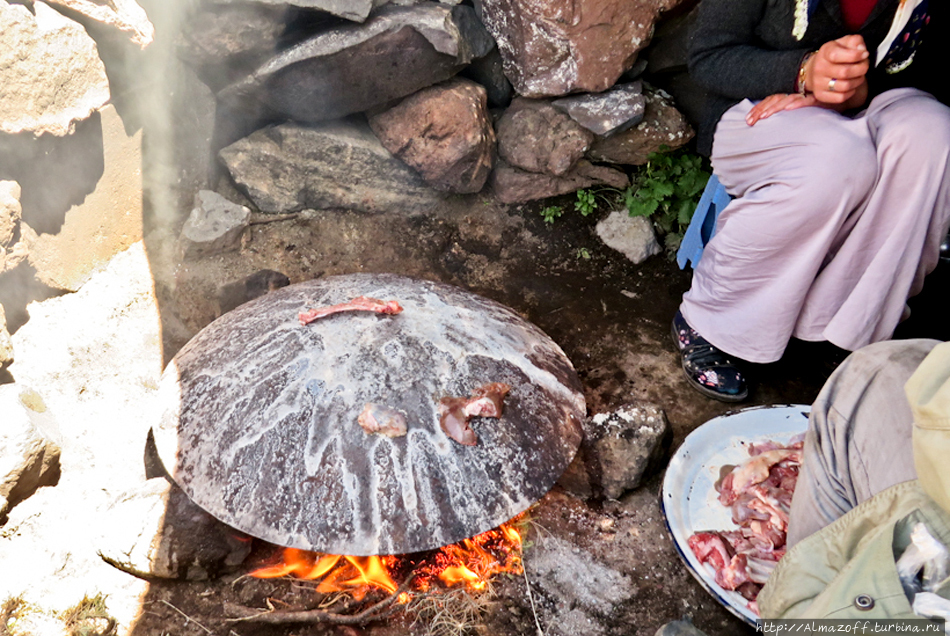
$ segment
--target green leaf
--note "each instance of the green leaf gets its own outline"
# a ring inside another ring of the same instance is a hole
[[[657,180],[648,185],[649,194],[652,198],[661,199],[671,197],[675,191],[674,185],[668,181],[661,181]]]
[[[628,211],[630,216],[640,216],[649,217],[656,211],[659,206],[659,202],[655,199],[643,198],[634,198],[632,202],[627,205]]]
[[[696,208],[696,204],[692,201],[687,199],[679,202],[677,206],[677,221],[680,226],[685,228],[689,223]]]

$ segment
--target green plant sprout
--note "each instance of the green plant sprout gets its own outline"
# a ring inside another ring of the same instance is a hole
[[[563,207],[554,205],[543,208],[540,213],[546,223],[550,223],[552,224],[563,215],[564,211]]]
[[[663,237],[666,250],[673,255],[679,247],[710,174],[703,166],[702,157],[687,151],[663,152],[669,148],[661,147],[660,152],[649,153],[647,164],[641,168],[632,185],[626,189],[623,195],[624,202],[631,216],[643,216],[650,219]]]
[[[574,206],[576,211],[580,212],[583,216],[587,216],[595,212],[598,207],[598,203],[596,195],[592,190],[584,189],[580,189],[576,191],[576,200]]]

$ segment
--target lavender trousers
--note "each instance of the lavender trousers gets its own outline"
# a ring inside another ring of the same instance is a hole
[[[753,104],[748,99],[727,110],[717,126],[712,155],[713,170],[734,200],[720,213],[716,234],[706,248],[680,308],[687,322],[719,349],[750,362],[767,363],[780,359],[791,336],[810,341],[828,341],[849,351],[890,337],[906,309],[906,298],[921,291],[924,277],[937,265],[940,244],[950,224],[950,109],[923,91],[907,88],[890,90],[873,99],[866,110],[852,118],[816,106],[781,112],[748,127],[744,119]]]

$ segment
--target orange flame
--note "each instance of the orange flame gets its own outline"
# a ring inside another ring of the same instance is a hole
[[[441,587],[463,586],[472,594],[486,589],[493,575],[503,572],[520,574],[522,566],[521,556],[522,540],[520,533],[514,526],[516,519],[498,528],[442,548],[415,568],[416,577],[413,582],[413,590],[420,592],[434,590],[436,580],[441,581]],[[393,595],[399,588],[393,578],[393,572],[405,570],[406,558],[395,556],[355,557],[314,553],[287,547],[280,563],[255,570],[251,575],[260,578],[275,578],[287,576],[310,580],[322,579],[316,589],[319,593],[348,592],[359,602],[374,588]],[[404,604],[410,600],[411,594],[401,593],[398,601]]]

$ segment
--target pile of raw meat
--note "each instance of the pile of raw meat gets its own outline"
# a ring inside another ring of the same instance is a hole
[[[736,591],[751,602],[750,609],[755,610],[754,600],[784,552],[790,504],[799,472],[803,443],[802,439],[795,439],[786,447],[772,441],[749,445],[750,457],[739,466],[723,466],[721,479],[716,484],[720,503],[732,509],[732,519],[739,529],[717,531],[711,530],[696,532],[688,540],[688,545],[700,562],[710,564],[715,570],[715,582],[724,589]]]

